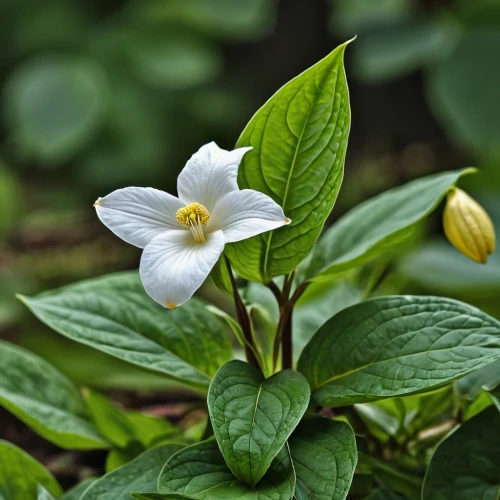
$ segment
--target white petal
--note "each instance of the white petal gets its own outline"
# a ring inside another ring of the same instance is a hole
[[[271,198],[263,193],[248,189],[230,192],[217,202],[207,226],[207,232],[219,230],[223,230],[226,243],[240,241],[270,230],[276,229],[291,222],[284,214],[282,208]]]
[[[224,237],[222,231],[215,231],[207,236],[207,241],[203,244],[197,244],[189,230],[167,230],[167,231],[153,239],[146,247],[142,255],[140,265],[140,276],[146,292],[157,302],[166,307],[173,308],[186,302],[203,283],[224,250]]]
[[[178,177],[178,190],[179,198],[187,204],[197,202],[204,205],[211,213],[218,199],[230,192],[238,189],[237,180],[238,167],[244,154],[252,148],[248,147],[237,149],[233,151],[227,151],[219,148],[215,143],[211,142],[203,147],[191,157]]]
[[[165,192],[152,188],[129,187],[117,190],[106,196],[97,200],[95,205],[99,219],[112,231],[118,236],[127,242],[138,247],[143,248],[155,237],[167,229],[179,229],[180,225],[176,218],[176,211],[185,205],[177,198]]]

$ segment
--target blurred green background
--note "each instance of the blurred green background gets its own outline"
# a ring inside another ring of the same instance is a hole
[[[0,337],[20,342],[46,357],[78,381],[99,387],[161,387],[164,382],[141,372],[121,369],[121,364],[47,333],[14,298],[14,292],[29,294],[91,276],[137,267],[139,252],[118,240],[98,222],[91,203],[112,190],[130,185],[151,186],[175,192],[176,177],[188,158],[202,145],[212,140],[230,150],[253,113],[283,84],[330,52],[339,43],[357,34],[357,41],[348,48],[346,63],[352,101],[352,127],[344,185],[331,221],[359,202],[383,190],[422,175],[469,165],[481,167],[481,173],[468,179],[465,187],[485,205],[500,228],[500,169],[500,2],[496,0],[84,0],[0,0],[0,76],[1,80],[0,179]],[[412,247],[391,258],[384,291],[435,293],[465,299],[500,317],[500,257],[494,255],[485,268],[468,261],[443,241],[438,213]]]

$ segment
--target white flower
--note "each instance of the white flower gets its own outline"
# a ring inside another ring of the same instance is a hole
[[[281,207],[265,194],[249,189],[239,190],[237,183],[237,171],[243,155],[252,148],[242,148],[231,151],[222,150],[213,142],[202,147],[187,163],[178,178],[178,198],[160,190],[149,188],[131,187],[117,190],[106,196],[97,200],[95,204],[98,216],[107,227],[126,242],[144,249],[140,264],[140,276],[146,291],[155,301],[169,308],[173,308],[186,302],[202,284],[221,255],[226,243],[236,242],[282,226],[291,222],[285,216]]]

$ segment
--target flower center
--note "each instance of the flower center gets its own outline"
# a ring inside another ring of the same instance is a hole
[[[183,208],[179,209],[176,214],[176,217],[179,223],[190,229],[196,242],[199,243],[203,243],[206,241],[203,228],[207,223],[210,217],[210,214],[206,207],[198,203],[192,203]]]

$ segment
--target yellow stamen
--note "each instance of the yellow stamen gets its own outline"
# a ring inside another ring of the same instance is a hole
[[[178,210],[176,214],[176,217],[179,223],[190,229],[196,242],[199,243],[203,243],[206,241],[203,228],[207,223],[210,217],[209,211],[202,205],[198,203],[193,203]]]

